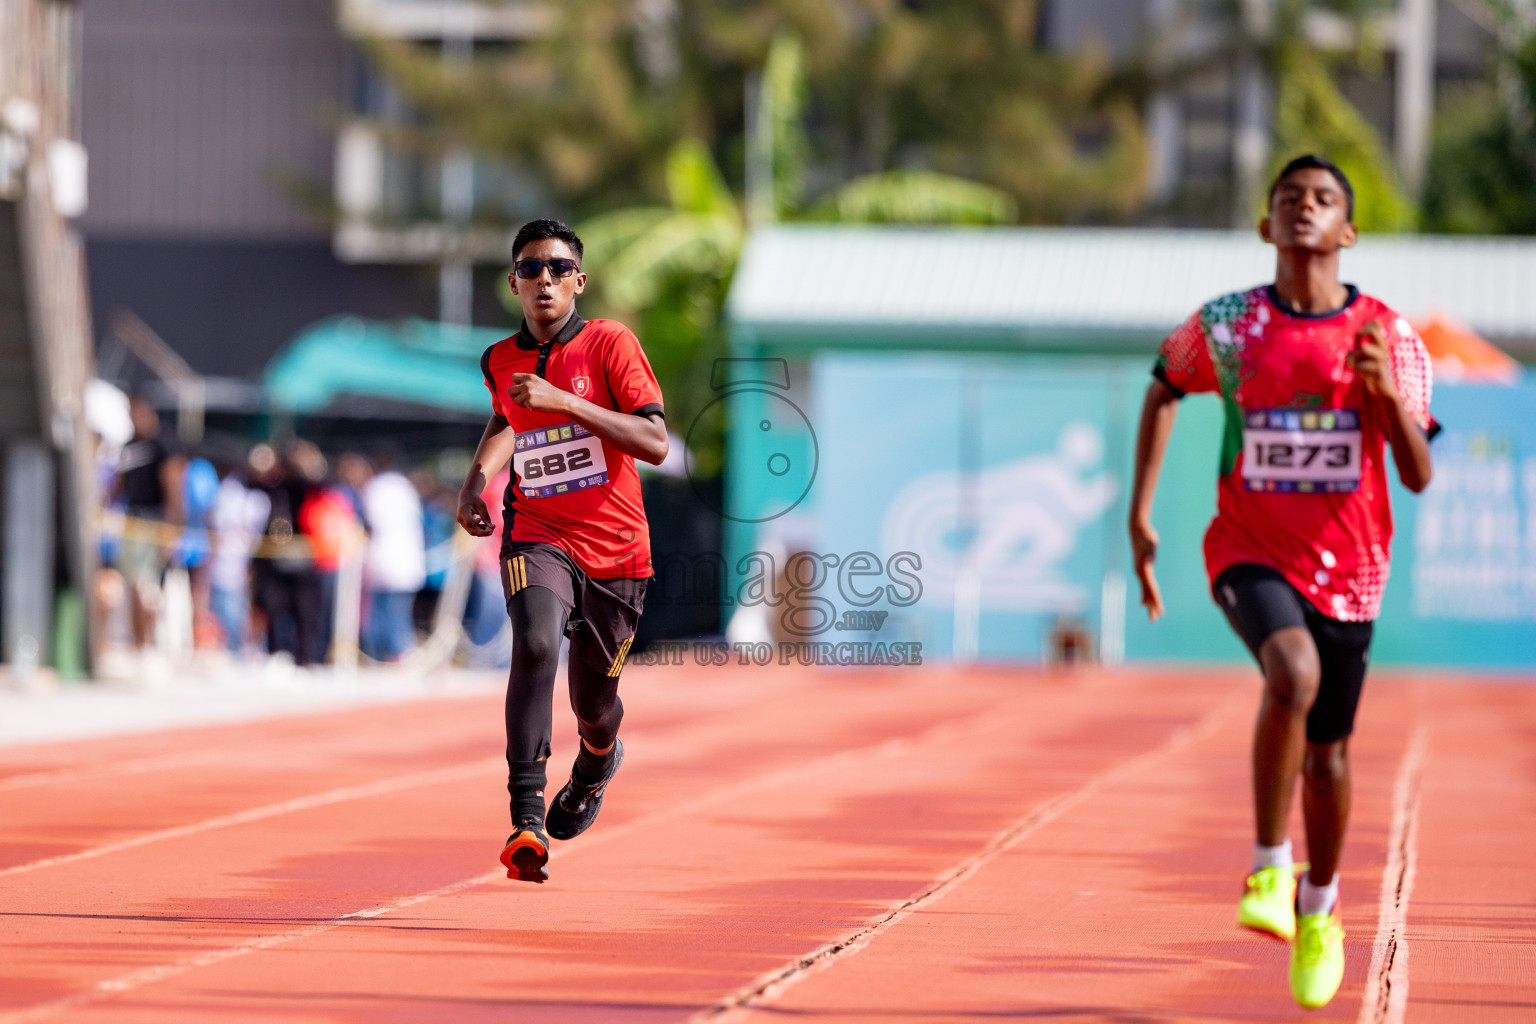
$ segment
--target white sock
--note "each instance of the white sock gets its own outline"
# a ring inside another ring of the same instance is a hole
[[[1336,872],[1329,884],[1325,886],[1315,886],[1307,876],[1301,879],[1298,891],[1298,912],[1302,915],[1313,915],[1331,913],[1338,899],[1339,877]]]
[[[1292,842],[1288,839],[1281,844],[1274,846],[1267,846],[1256,843],[1254,847],[1253,864],[1253,871],[1268,867],[1277,867],[1288,868],[1293,865]]]

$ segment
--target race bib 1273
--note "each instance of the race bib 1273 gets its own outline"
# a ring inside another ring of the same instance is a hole
[[[527,498],[545,498],[607,483],[608,475],[601,441],[580,424],[568,423],[516,434],[513,462],[518,478],[518,490]]]
[[[1358,489],[1361,473],[1362,439],[1358,411],[1349,409],[1318,410],[1257,410],[1245,412],[1242,475],[1247,490],[1316,493],[1352,492]]]

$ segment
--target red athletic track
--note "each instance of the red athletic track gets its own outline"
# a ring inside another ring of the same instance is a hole
[[[1250,842],[1247,747],[1258,689],[1250,673],[1197,671],[1049,674],[1013,670],[688,668],[627,671],[627,762],[593,831],[556,849],[548,886],[507,881],[493,861],[506,830],[499,699],[492,695],[0,751],[0,1021],[644,1021],[778,1019],[844,1021],[1377,1021],[1517,1021],[1536,1015],[1536,686],[1378,674],[1370,684],[1354,744],[1357,801],[1343,878],[1349,964],[1344,990],[1327,1010],[1303,1015],[1286,993],[1286,947],[1232,924]],[[557,787],[575,735],[568,713],[557,722]]]

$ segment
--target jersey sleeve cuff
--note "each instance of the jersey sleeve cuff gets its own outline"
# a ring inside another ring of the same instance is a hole
[[[1436,419],[1430,416],[1428,427],[1423,430],[1427,440],[1432,441],[1443,431],[1443,425]]]
[[[1186,396],[1187,392],[1171,382],[1167,375],[1165,367],[1161,365],[1155,365],[1151,372],[1153,377],[1159,381],[1171,391],[1176,399],[1181,399]]]
[[[642,406],[633,411],[632,415],[647,417],[653,414],[659,414],[665,419],[664,407],[660,404],[656,403],[651,403]]]

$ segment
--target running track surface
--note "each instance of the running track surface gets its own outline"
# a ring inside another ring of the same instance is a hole
[[[710,1020],[905,1021],[1519,1021],[1536,1012],[1536,685],[1377,673],[1368,689],[1354,743],[1356,810],[1342,878],[1349,968],[1341,995],[1325,1010],[1305,1015],[1288,1000],[1285,945],[1234,927],[1235,903],[1250,850],[1247,749],[1258,684],[1243,671],[809,670],[638,667],[625,674],[627,760],[592,831],[555,849],[548,886],[507,881],[494,860],[506,831],[499,698],[486,695],[0,751],[0,1021],[597,1022]],[[568,712],[558,719],[550,789],[562,783],[575,732]]]

